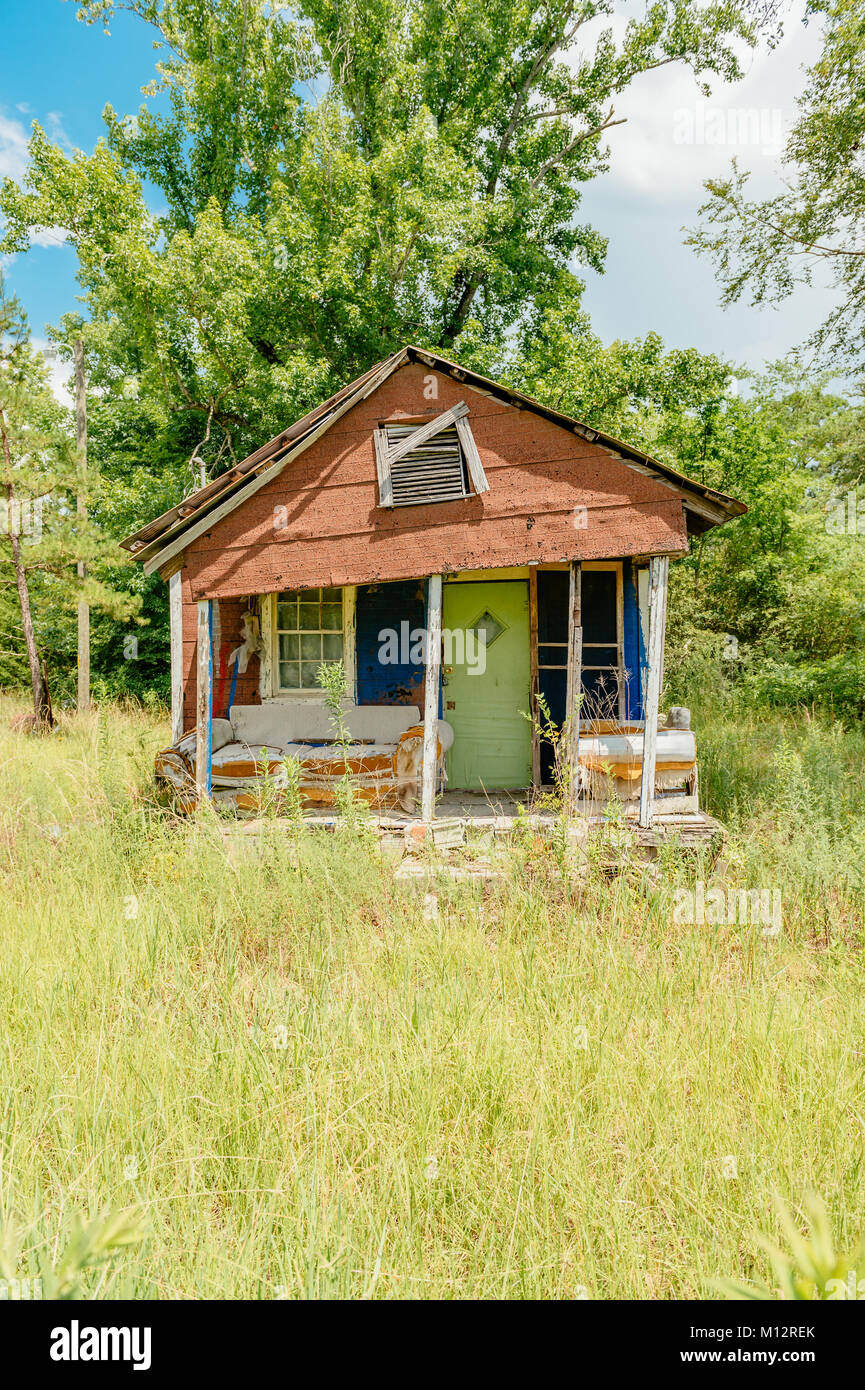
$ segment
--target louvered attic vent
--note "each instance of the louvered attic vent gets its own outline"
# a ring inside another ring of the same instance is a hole
[[[456,427],[443,431],[408,453],[391,465],[392,505],[397,506],[453,500],[468,496],[468,480]],[[414,433],[417,427],[386,426],[385,432],[389,449]]]
[[[393,423],[386,423],[374,433],[379,484],[380,505],[387,507],[410,506],[459,500],[470,495],[470,484],[476,493],[487,491],[488,485],[467,419],[468,409],[463,402],[424,425]]]

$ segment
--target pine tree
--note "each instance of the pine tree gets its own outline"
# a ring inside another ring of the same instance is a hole
[[[34,625],[30,575],[35,572],[52,578],[52,600],[74,606],[80,598],[119,617],[129,617],[137,611],[139,599],[113,591],[102,576],[112,567],[129,562],[127,557],[90,522],[78,515],[75,502],[83,487],[71,426],[70,413],[52,396],[43,359],[32,347],[26,318],[16,297],[8,295],[0,275],[0,514],[5,524],[0,529],[0,544],[9,546],[33,696],[33,711],[27,726],[41,732],[54,725],[45,666],[40,658]],[[81,561],[86,565],[87,579],[80,579],[75,568]]]

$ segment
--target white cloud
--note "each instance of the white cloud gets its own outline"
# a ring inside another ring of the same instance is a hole
[[[21,122],[7,117],[0,113],[0,177],[9,177],[17,181],[21,180],[29,161],[27,146],[29,133]]]
[[[73,407],[73,397],[71,393],[72,365],[68,362],[61,361],[53,344],[43,337],[34,336],[31,341],[34,348],[44,355],[49,374],[49,379],[52,392],[57,400],[66,407]]]
[[[734,155],[754,173],[754,191],[768,191],[777,179],[778,160],[789,128],[796,117],[796,98],[802,88],[802,66],[813,62],[821,46],[818,25],[804,26],[801,21],[804,8],[800,0],[788,17],[785,35],[775,50],[740,51],[745,77],[735,84],[714,80],[710,97],[704,98],[690,69],[674,64],[639,76],[615,102],[615,114],[627,123],[609,131],[607,141],[611,153],[610,170],[601,183],[609,189],[667,203],[676,199],[696,208],[705,179],[724,175]],[[619,37],[624,27],[624,17],[615,15],[613,27]]]
[[[45,228],[32,234],[31,239],[32,244],[42,247],[56,247],[64,244],[69,233],[66,228],[59,226]]]
[[[74,153],[76,149],[64,126],[62,112],[52,111],[47,113],[45,122],[49,136],[70,154]]]
[[[705,199],[704,180],[725,176],[734,156],[752,175],[749,190],[756,198],[777,192],[781,174],[780,153],[787,130],[796,118],[796,99],[804,87],[803,67],[812,63],[820,50],[819,26],[801,24],[805,0],[797,0],[785,20],[785,37],[774,51],[764,49],[743,56],[744,79],[737,83],[713,82],[710,97],[703,97],[690,70],[673,65],[640,76],[615,102],[615,114],[627,122],[609,131],[610,171],[584,186],[579,216],[610,239],[604,276],[576,267],[587,286],[584,305],[602,339],[632,338],[656,329],[670,346],[692,345],[703,351],[715,351],[754,367],[783,355],[813,331],[833,296],[826,285],[799,291],[779,306],[752,307],[746,299],[724,312],[711,265],[683,244],[683,228],[696,225],[698,208]],[[611,24],[619,39],[625,22],[618,13]]]

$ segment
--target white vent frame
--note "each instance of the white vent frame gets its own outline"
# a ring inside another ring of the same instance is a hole
[[[489,487],[467,417],[470,412],[465,402],[460,402],[449,410],[420,426],[403,426],[397,419],[375,430],[374,437],[379,490],[379,505],[386,508],[445,503],[489,491]],[[452,430],[459,457],[459,491],[456,476],[457,460],[448,456],[447,447],[438,450],[433,446],[414,479],[408,460],[434,438]],[[441,454],[450,471],[441,485],[436,488],[436,452]],[[400,431],[401,437],[394,441],[387,431]],[[471,490],[466,485],[462,472],[464,467]],[[405,459],[406,465],[393,471]]]

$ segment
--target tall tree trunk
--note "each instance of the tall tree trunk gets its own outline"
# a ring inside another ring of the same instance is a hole
[[[35,716],[38,723],[52,723],[52,718],[45,683],[41,672],[33,625],[26,573],[21,556],[20,539],[14,524],[15,497],[11,484],[7,484],[7,499],[9,511],[9,533],[22,621],[22,626],[30,670]]]
[[[9,535],[22,621],[22,626],[30,669],[36,726],[51,725],[53,720],[47,688],[40,665],[33,626],[27,578],[21,555],[21,548],[15,514],[16,510],[14,490],[11,481],[7,481],[6,487],[7,501],[7,527]],[[7,479],[11,478],[12,469],[9,441],[2,412],[0,412],[0,433],[2,433],[3,453]]]
[[[86,487],[87,447],[86,383],[84,364],[84,352],[82,339],[78,336],[73,343],[75,370],[76,402],[76,436],[82,485],[77,498],[77,515],[86,522],[87,516]],[[78,603],[78,645],[77,710],[81,712],[88,710],[90,705],[90,607],[82,596]],[[87,566],[82,560],[77,563],[78,579],[83,583],[87,576]]]

